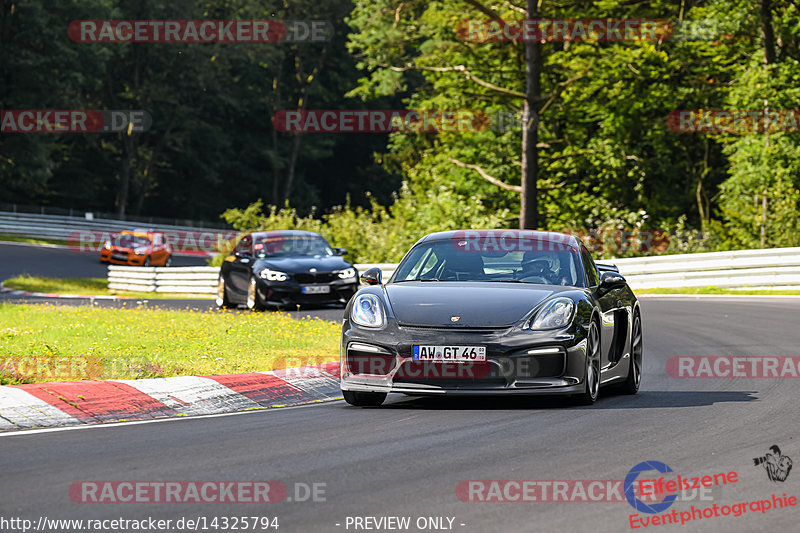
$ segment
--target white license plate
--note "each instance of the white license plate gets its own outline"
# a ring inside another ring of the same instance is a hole
[[[312,286],[311,285],[307,286],[302,286],[302,294],[326,294],[330,293],[330,286],[324,285],[316,285]]]
[[[420,345],[413,345],[413,349],[412,356],[413,360],[424,361],[463,362],[477,362],[486,361],[486,348],[483,346],[442,346]]]

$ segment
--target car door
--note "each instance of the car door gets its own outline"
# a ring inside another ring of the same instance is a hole
[[[253,240],[252,235],[246,235],[238,243],[234,251],[234,260],[230,262],[229,271],[228,282],[233,291],[240,295],[246,295],[248,290],[249,281],[252,268],[253,256],[252,250]]]
[[[581,258],[585,272],[587,285],[594,293],[600,309],[601,331],[601,370],[615,364],[613,351],[617,304],[618,294],[618,290],[613,290],[598,296],[597,291],[600,280],[599,272],[588,250],[583,245],[581,248]]]
[[[164,265],[166,260],[167,254],[164,248],[163,235],[156,233],[151,236],[152,241],[152,245],[151,262],[158,265]]]

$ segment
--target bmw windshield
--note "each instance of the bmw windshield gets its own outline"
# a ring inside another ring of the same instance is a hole
[[[323,238],[318,236],[296,235],[270,235],[256,239],[254,246],[254,250],[258,258],[277,257],[288,257],[305,256],[309,257],[322,256],[333,256],[334,252],[327,242]]]
[[[114,239],[112,244],[117,247],[131,249],[143,248],[151,245],[150,239],[144,236],[129,234],[121,234]]]
[[[415,247],[398,266],[393,282],[420,281],[462,281],[507,282],[571,286],[583,286],[580,265],[576,251],[570,247],[556,243],[543,242],[531,247],[530,241],[526,241],[527,251],[520,241],[512,242],[503,249],[492,249],[470,250],[458,240],[442,240],[423,243]]]

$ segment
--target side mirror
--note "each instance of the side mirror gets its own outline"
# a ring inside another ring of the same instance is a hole
[[[601,276],[598,288],[598,294],[604,294],[614,289],[625,287],[626,282],[625,278],[617,272],[611,271],[604,271]]]
[[[334,248],[335,255],[340,256],[344,256],[348,254],[348,250],[345,248]]]
[[[380,269],[381,268],[373,267],[361,274],[360,278],[363,283],[367,285],[380,285],[382,282],[382,273]]]

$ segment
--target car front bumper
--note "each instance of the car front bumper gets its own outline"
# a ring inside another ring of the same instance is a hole
[[[257,289],[261,301],[269,305],[284,306],[296,304],[318,305],[329,304],[346,304],[359,288],[358,281],[342,280],[337,280],[324,283],[306,284],[300,284],[290,279],[283,282],[269,282],[257,277]],[[307,294],[303,292],[303,286],[312,287],[329,286],[329,293]]]
[[[586,347],[585,330],[579,326],[552,331],[533,331],[519,326],[497,329],[425,328],[390,325],[378,330],[356,327],[345,319],[341,347],[341,390],[368,392],[396,392],[414,395],[486,394],[575,394],[583,392],[586,368]],[[414,361],[412,357],[413,345],[464,346],[486,346],[486,363],[447,363]]]
[[[143,266],[147,257],[149,257],[146,254],[142,255],[137,255],[133,253],[105,249],[101,251],[101,261],[107,263],[116,265],[137,266]]]

